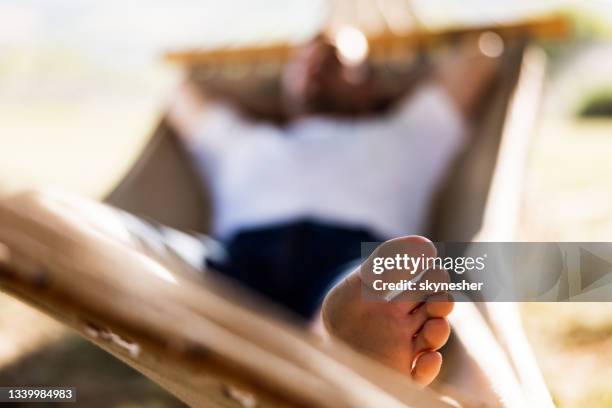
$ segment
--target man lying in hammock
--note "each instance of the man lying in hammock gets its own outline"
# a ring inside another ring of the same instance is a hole
[[[445,64],[398,99],[395,94],[379,94],[375,78],[365,65],[348,67],[342,64],[334,47],[319,37],[299,52],[287,66],[283,78],[283,97],[291,119],[284,124],[251,119],[239,106],[220,100],[207,100],[191,85],[184,86],[171,107],[169,120],[184,140],[212,193],[215,238],[221,241],[227,253],[225,258],[210,261],[212,268],[250,287],[306,318],[317,317],[322,298],[336,282],[354,268],[360,258],[361,242],[383,241],[396,237],[423,233],[433,198],[454,159],[463,147],[466,137],[466,120],[492,76],[497,61],[480,55],[473,44],[464,48],[452,62]],[[323,314],[328,329],[357,348],[410,375],[418,384],[427,385],[438,375],[442,359],[437,350],[447,342],[450,329],[446,318],[453,306],[443,294],[431,294],[430,302],[361,303],[360,282],[364,277],[355,272],[339,284],[328,296]],[[409,237],[406,242],[429,246],[423,238]]]

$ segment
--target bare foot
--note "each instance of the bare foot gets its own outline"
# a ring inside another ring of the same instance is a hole
[[[405,292],[401,293],[391,301],[383,300],[390,294],[368,293],[368,282],[375,278],[380,279],[381,275],[372,274],[372,261],[376,257],[399,254],[435,256],[437,251],[431,242],[422,237],[410,236],[389,241],[379,246],[363,265],[334,288],[327,296],[323,304],[322,315],[323,322],[328,333],[346,342],[358,351],[362,352],[395,369],[410,376],[419,385],[425,386],[431,383],[439,373],[442,362],[442,356],[437,350],[445,344],[450,334],[450,327],[446,318],[453,310],[453,303],[446,293]],[[448,272],[441,270],[426,271],[421,278],[433,281],[449,281]],[[400,274],[395,275],[385,273],[385,282],[399,278]],[[404,270],[402,278],[406,278]]]

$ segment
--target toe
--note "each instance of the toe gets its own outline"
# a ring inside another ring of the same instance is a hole
[[[431,351],[423,353],[419,356],[417,358],[412,371],[412,379],[418,384],[422,386],[428,386],[437,376],[439,374],[442,363],[442,356],[439,352]]]
[[[446,317],[452,312],[454,305],[451,299],[451,295],[445,294],[438,294],[429,297],[426,303],[426,307],[428,315],[432,317]]]
[[[413,336],[420,332],[427,321],[432,318],[445,318],[450,314],[455,304],[451,300],[451,295],[441,293],[429,297],[426,302],[422,303],[409,312],[408,317],[409,322],[408,327]]]
[[[412,337],[419,332],[419,331],[430,318],[426,303],[423,303],[410,312],[407,317],[409,322],[407,326],[412,333]]]
[[[415,340],[415,350],[419,352],[427,350],[436,350],[442,347],[447,341],[450,334],[450,325],[446,319],[438,318],[427,320]]]

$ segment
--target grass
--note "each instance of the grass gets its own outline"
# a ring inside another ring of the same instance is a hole
[[[578,109],[578,116],[585,118],[612,118],[612,89],[603,88],[587,96],[587,98]]]

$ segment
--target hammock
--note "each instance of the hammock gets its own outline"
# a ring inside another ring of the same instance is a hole
[[[191,406],[256,407],[314,406],[323,407],[452,407],[433,391],[418,389],[404,377],[333,341],[325,345],[271,307],[219,282],[199,277],[183,262],[162,262],[117,227],[114,213],[104,205],[77,198],[38,192],[17,196],[0,204],[0,283],[6,291],[54,317],[147,376]],[[512,240],[519,215],[524,172],[543,74],[543,53],[528,43],[533,34],[540,35],[533,24],[499,31],[508,40],[495,86],[483,101],[469,147],[459,159],[439,195],[430,226],[433,241]],[[183,231],[206,232],[210,226],[208,193],[194,171],[176,135],[163,119],[137,163],[105,201],[111,205]],[[192,75],[210,61],[227,60],[235,51],[221,51],[214,53],[173,53],[170,58],[188,63]],[[458,33],[434,34],[428,41],[445,41]],[[260,52],[284,56],[287,48],[272,48]],[[393,42],[405,45],[417,37],[394,37]],[[247,57],[251,51],[241,50],[238,54]]]

